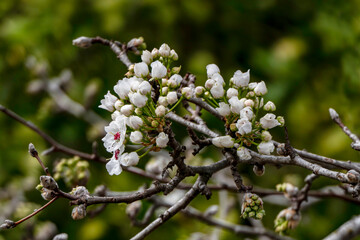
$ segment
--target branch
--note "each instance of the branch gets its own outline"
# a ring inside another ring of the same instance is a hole
[[[345,223],[332,233],[325,238],[323,239],[326,240],[346,240],[351,239],[359,235],[360,233],[360,217],[359,215],[354,217],[353,218]]]
[[[167,210],[155,220],[145,228],[133,237],[131,240],[138,240],[143,239],[153,231],[156,229],[168,220],[177,213],[186,207],[204,188],[208,179],[204,177],[200,176],[197,180],[193,186],[185,195],[185,196]]]
[[[331,117],[334,122],[342,129],[345,134],[349,136],[349,138],[353,141],[351,144],[351,146],[354,150],[359,151],[360,151],[360,139],[347,128],[342,122],[338,114],[334,109],[330,108],[329,111]]]

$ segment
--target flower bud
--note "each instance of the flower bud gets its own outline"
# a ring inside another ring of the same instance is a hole
[[[151,62],[153,58],[151,52],[147,50],[144,50],[142,53],[141,58],[144,63],[149,64],[151,63],[149,62]]]
[[[267,90],[266,85],[264,81],[260,81],[262,82],[258,83],[254,90],[255,94],[258,96],[262,96],[266,94],[267,92]]]
[[[209,90],[212,88],[215,83],[215,80],[211,79],[208,79],[205,83],[205,88]]]
[[[152,67],[151,75],[153,78],[160,79],[166,76],[167,72],[167,68],[159,61],[158,60],[156,61],[151,63],[151,69]]]
[[[220,71],[219,67],[215,64],[210,64],[206,66],[207,74],[208,78],[210,78],[216,73],[220,73]]]
[[[259,219],[260,221],[265,214],[265,212],[263,208],[263,202],[259,196],[255,194],[249,193],[245,193],[243,199],[241,210],[242,217],[245,218],[251,217],[252,218]]]
[[[141,108],[137,108],[136,107],[135,112],[137,115],[142,115],[143,113],[142,109]]]
[[[264,141],[268,142],[268,141],[272,140],[272,134],[271,136],[270,132],[266,131],[262,131],[261,135],[261,139]]]
[[[230,113],[230,106],[227,104],[223,102],[220,102],[219,104],[219,108],[216,108],[216,109],[221,116],[225,117],[229,115]]]
[[[120,112],[124,115],[128,117],[132,114],[134,110],[134,106],[132,104],[128,104],[123,106],[122,105]]]
[[[159,50],[156,48],[154,48],[151,53],[153,59],[157,58],[159,55]]]
[[[266,114],[264,117],[263,116],[260,120],[260,124],[263,129],[270,129],[280,125],[280,124],[277,120],[275,115],[271,113]]]
[[[285,120],[283,116],[279,116],[278,115],[277,120],[280,124],[280,125],[282,128],[285,124]]]
[[[248,149],[244,147],[239,147],[237,150],[237,155],[240,159],[241,160],[250,160],[252,157]]]
[[[244,106],[247,107],[254,107],[254,101],[252,99],[248,99],[244,101]]]
[[[169,103],[167,101],[167,97],[163,96],[160,96],[158,100],[158,104],[166,107]]]
[[[177,93],[174,91],[170,92],[167,94],[167,100],[170,105],[175,104],[178,100]]]
[[[41,194],[41,195],[43,199],[48,201],[54,198],[55,196],[55,192],[54,194],[53,190],[50,190],[46,188],[43,188]]]
[[[143,125],[143,121],[140,117],[136,116],[130,116],[127,120],[127,125],[132,128],[137,130],[138,129]]]
[[[155,113],[157,117],[161,117],[165,116],[166,112],[166,108],[162,105],[160,105],[155,109]]]
[[[148,81],[145,81],[141,82],[138,88],[139,93],[143,95],[145,95],[149,93],[150,93],[150,92],[152,88],[149,82]]]
[[[78,220],[83,219],[86,215],[86,209],[85,204],[81,204],[79,205],[74,207],[72,211],[72,217],[74,220]]]
[[[117,100],[114,105],[116,110],[120,111],[121,107],[124,106],[124,102],[121,100]]]
[[[233,84],[238,87],[244,87],[248,86],[250,79],[250,70],[246,71],[248,72],[243,73],[239,70],[237,70],[234,74],[232,80]]]
[[[52,190],[58,189],[58,185],[54,179],[50,176],[48,176],[42,175],[44,176],[40,176],[40,181],[43,187],[47,189]]]
[[[156,138],[156,146],[160,147],[161,148],[165,148],[167,145],[169,140],[168,135],[163,132],[161,132]]]
[[[155,120],[154,119],[151,123],[151,126],[155,128],[159,126],[159,122]]]
[[[181,66],[177,67],[173,67],[171,70],[171,73],[174,74],[178,74],[180,72],[181,68]]]
[[[226,93],[227,98],[229,99],[233,97],[238,97],[238,90],[234,88],[229,88]]]
[[[134,70],[135,76],[140,77],[138,78],[143,78],[147,76],[149,73],[148,65],[144,62],[139,62],[141,63],[136,63],[134,66]]]
[[[121,165],[126,166],[133,166],[137,165],[139,161],[139,157],[137,153],[136,152],[133,152],[129,153],[123,153],[120,158],[120,161]]]
[[[276,110],[276,106],[275,105],[272,101],[268,101],[264,106],[263,109],[266,111],[274,111]]]
[[[246,118],[250,121],[254,116],[254,114],[251,107],[247,107],[243,108],[240,112],[240,118]]]
[[[142,141],[143,137],[141,132],[139,131],[133,131],[135,132],[131,132],[130,137],[130,141],[136,144],[140,144]]]
[[[212,143],[216,146],[222,148],[232,148],[234,145],[234,139],[230,137],[232,136],[227,135],[225,136],[216,137],[212,139]]]
[[[162,94],[163,95],[167,95],[168,91],[169,88],[167,87],[162,87],[161,95]]]
[[[204,93],[205,92],[205,88],[201,86],[197,86],[195,89],[195,94],[197,97],[201,97]]]
[[[91,46],[92,46],[92,39],[87,37],[82,36],[82,37],[77,38],[72,41],[72,44],[75,46],[82,48],[87,48]]]
[[[185,87],[183,88],[182,89],[182,95],[187,99],[191,98],[192,96],[193,98],[193,90],[195,90],[189,87]]]
[[[161,45],[159,49],[159,54],[163,57],[169,57],[170,55],[170,51],[171,51],[170,47],[166,44],[165,43]]]
[[[212,95],[215,99],[219,99],[223,97],[225,92],[222,84],[221,84],[217,82],[211,87],[210,91]]]
[[[259,154],[270,155],[272,151],[273,152],[275,147],[274,146],[273,142],[272,141],[266,142],[263,141],[257,146]]]
[[[251,83],[250,82],[248,86],[249,90],[251,90],[251,91],[255,89],[258,83],[254,82]]]
[[[170,52],[170,58],[171,58],[175,61],[179,60],[178,59],[178,55],[175,50],[172,49]]]

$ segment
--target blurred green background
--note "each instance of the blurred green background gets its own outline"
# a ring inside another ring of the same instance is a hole
[[[100,139],[91,125],[67,113],[56,110],[47,93],[30,94],[27,90],[29,84],[36,76],[25,67],[30,56],[47,63],[49,77],[58,76],[64,68],[72,71],[74,80],[68,88],[69,96],[80,103],[87,102],[88,107],[109,121],[111,115],[97,107],[101,98],[127,70],[107,47],[97,46],[84,50],[72,46],[71,41],[80,36],[99,36],[124,42],[134,37],[144,36],[149,50],[165,42],[177,51],[183,75],[188,71],[197,75],[198,83],[204,83],[206,75],[205,66],[210,63],[217,63],[225,80],[229,79],[235,71],[251,69],[251,81],[265,80],[269,90],[267,98],[273,100],[277,106],[277,114],[285,116],[292,143],[295,147],[338,159],[360,161],[360,155],[350,148],[350,141],[329,118],[328,107],[335,108],[349,128],[359,133],[360,67],[360,1],[311,1],[259,0],[249,1],[229,0],[225,1],[185,0],[103,0],[99,1],[81,0],[77,1],[19,0],[1,0],[0,8],[0,103],[33,122],[61,143],[91,153],[91,141]],[[50,146],[33,132],[0,113],[0,185],[1,189],[0,214],[6,214],[12,204],[20,208],[8,217],[15,220],[45,203],[35,189],[41,170],[35,160],[28,156],[27,147],[32,141],[40,152]],[[75,222],[70,217],[71,209],[65,200],[56,203],[37,217],[35,226],[48,220],[55,223],[59,232],[67,232],[71,239],[127,239],[140,230],[131,226],[124,212],[125,205],[110,205],[100,216]],[[358,206],[335,200],[324,200],[303,211],[301,224],[290,235],[297,239],[316,239],[324,237],[353,215],[360,212]],[[91,191],[99,184],[106,184],[111,190],[122,191],[135,190],[148,180],[125,173],[117,177],[108,175],[103,165],[91,162],[90,169],[91,177],[88,186]],[[211,227],[178,216],[152,234],[148,239],[187,239],[192,232],[210,233]],[[293,173],[292,178],[305,177],[309,172],[295,167],[269,168],[262,178],[254,177],[250,167],[242,169],[242,173],[250,182],[265,188],[273,188]],[[0,239],[25,239],[34,230],[30,221],[13,230],[0,233]],[[263,223],[272,230],[274,217],[283,207],[265,203],[266,214]],[[194,202],[202,210],[218,201],[215,193],[214,198],[208,202],[202,198]],[[44,158],[47,165],[52,169],[52,163],[65,155],[53,154]],[[314,183],[314,190],[336,182],[321,178]],[[228,220],[238,223],[246,223],[239,218],[239,208],[229,215]],[[90,84],[98,91],[92,101],[86,102]],[[283,134],[280,128],[274,133],[276,141],[283,141]],[[224,232],[221,239],[236,239],[234,235]],[[19,205],[13,202],[14,197],[24,203]],[[107,157],[100,142],[99,151]],[[132,55],[132,60],[139,61],[138,57]]]

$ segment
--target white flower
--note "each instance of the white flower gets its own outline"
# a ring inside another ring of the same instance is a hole
[[[143,137],[141,132],[139,131],[133,131],[135,132],[131,132],[130,137],[130,141],[136,144],[140,144],[142,141]]]
[[[179,60],[178,59],[178,55],[175,50],[172,49],[170,52],[170,58],[171,58],[175,61]]]
[[[158,60],[156,61],[151,63],[151,69],[152,67],[151,76],[154,78],[160,79],[166,76],[167,72],[167,68],[159,61]]]
[[[115,103],[114,106],[116,110],[120,110],[123,105],[124,107],[124,102],[123,101],[118,99]]]
[[[240,87],[244,87],[248,86],[250,79],[250,70],[246,71],[248,72],[243,73],[239,70],[237,70],[234,74],[232,80],[235,86]]]
[[[116,118],[120,116],[126,117],[122,114],[121,113],[121,112],[117,110],[118,111],[114,111],[111,115],[111,118],[114,122]]]
[[[120,164],[124,166],[133,166],[137,165],[139,161],[139,157],[137,153],[136,152],[133,152],[129,153],[125,153],[121,155],[120,160]]]
[[[123,106],[123,108],[122,106],[120,110],[121,114],[122,114],[128,117],[129,116],[133,113],[134,109],[134,106],[131,104],[127,104]]]
[[[250,153],[248,149],[244,147],[239,147],[237,150],[237,154],[241,161],[242,160],[250,160],[252,158]]]
[[[150,51],[146,50],[145,49],[142,53],[141,58],[144,63],[149,64],[150,64],[150,63],[152,60],[152,55]]]
[[[254,116],[253,112],[251,107],[247,107],[243,108],[240,112],[240,118],[248,118],[246,119],[251,120]]]
[[[185,87],[183,88],[182,89],[182,95],[186,98],[188,99],[192,97],[193,95],[194,89],[189,87]]]
[[[249,90],[254,90],[256,87],[258,83],[256,82],[251,82],[251,84],[250,82],[248,86]]]
[[[246,107],[253,107],[255,104],[253,100],[252,99],[248,99],[244,101],[245,108]]]
[[[218,73],[214,73],[211,77],[211,79],[216,80],[214,81],[222,85],[226,85],[225,84],[223,77]]]
[[[216,109],[221,116],[225,117],[229,115],[230,113],[230,106],[227,104],[223,102],[220,102],[219,104],[219,108],[216,108]]]
[[[252,130],[252,125],[250,121],[246,118],[242,118],[237,121],[236,126],[238,129],[238,133],[241,135],[249,134]]]
[[[209,77],[210,79],[212,75],[216,73],[219,73],[220,71],[220,70],[216,64],[210,64],[206,66],[207,72],[208,79]]]
[[[102,138],[102,140],[107,151],[112,153],[116,151],[120,151],[120,155],[124,150],[124,146],[123,144],[125,139],[126,131],[126,118],[122,116],[119,116],[107,126],[105,128],[106,134],[104,138]]]
[[[177,93],[174,91],[170,92],[167,94],[167,102],[171,105],[177,102],[178,100]]]
[[[262,96],[266,94],[267,92],[267,90],[266,85],[264,81],[261,81],[261,82],[257,84],[257,85],[254,89],[255,94],[258,96]]]
[[[118,81],[118,82],[114,87],[115,94],[116,92],[120,98],[121,99],[125,99],[127,98],[130,91],[130,84],[129,79],[125,78],[123,79]]]
[[[159,54],[164,57],[169,57],[170,55],[170,51],[171,51],[170,47],[166,44],[165,43],[161,45],[159,49]]]
[[[273,152],[275,147],[272,141],[264,142],[264,141],[262,142],[257,146],[258,150],[259,153],[261,154],[270,155],[272,151]]]
[[[230,137],[232,136],[227,135],[225,136],[216,137],[212,139],[212,143],[216,146],[222,148],[230,148],[234,146],[234,139]]]
[[[267,114],[263,117],[260,119],[260,124],[262,127],[262,128],[266,129],[270,129],[280,125],[280,123],[276,120],[276,116],[274,114],[270,113]]]
[[[141,108],[145,106],[147,102],[148,99],[147,96],[145,96],[141,94],[136,92],[137,93],[132,94],[130,97],[130,102],[134,104],[137,107]]]
[[[148,94],[151,90],[152,88],[149,82],[148,81],[145,81],[141,82],[138,88],[139,94],[140,92],[143,96],[144,95]]]
[[[154,48],[151,52],[152,57],[153,59],[159,56],[159,50],[156,48]]]
[[[132,128],[134,129],[138,129],[143,125],[143,121],[140,117],[136,116],[130,116],[127,120],[127,125]]]
[[[156,116],[161,117],[165,116],[166,110],[166,109],[163,105],[159,105],[155,110],[155,112]]]
[[[229,103],[231,107],[231,111],[236,114],[240,114],[240,112],[244,107],[244,101],[239,100],[237,97],[233,97],[229,99]]]
[[[238,97],[238,90],[234,88],[229,88],[227,91],[227,98],[229,99],[233,97]]]
[[[158,104],[159,104],[166,107],[169,103],[167,101],[167,97],[161,96],[160,96],[158,100]]]
[[[140,77],[145,77],[147,76],[149,72],[148,65],[144,62],[139,62],[141,63],[136,63],[134,67],[134,70],[135,76]]]
[[[87,37],[82,36],[82,37],[77,38],[72,41],[72,44],[75,46],[82,48],[87,48],[91,46],[92,44],[92,39]]]
[[[140,78],[133,76],[135,77],[133,77],[129,79],[130,89],[134,92],[135,92],[139,89],[139,85],[144,81],[142,78]],[[129,99],[130,97],[130,95],[131,91],[128,95]]]
[[[195,89],[195,93],[197,97],[198,97],[202,96],[205,91],[205,88],[201,86],[197,86]]]
[[[106,168],[110,176],[111,175],[118,175],[122,172],[122,168],[120,164],[120,161],[118,160],[119,156],[119,152],[117,151],[116,151],[110,161],[106,163]]]
[[[272,140],[272,134],[271,136],[270,132],[266,131],[262,131],[261,135],[261,139],[267,142],[268,141]]]
[[[210,89],[212,88],[216,81],[213,79],[208,79],[205,83],[205,88],[209,90]]]
[[[274,111],[276,110],[276,106],[275,105],[272,101],[268,101],[264,106],[265,107],[263,107],[265,111]]]
[[[161,148],[165,148],[167,145],[169,140],[168,135],[163,132],[161,132],[156,138],[156,146]]]
[[[114,111],[114,107],[115,103],[117,100],[117,98],[108,91],[106,95],[104,95],[104,99],[101,100],[101,105],[99,105],[99,109],[100,108],[104,109],[110,112],[112,112]]]
[[[181,75],[177,74],[173,74],[167,82],[167,85],[172,88],[174,88],[178,87],[181,83],[183,79]]]
[[[218,99],[223,97],[225,92],[222,84],[217,82],[216,82],[210,90],[210,91],[212,95],[215,99]]]

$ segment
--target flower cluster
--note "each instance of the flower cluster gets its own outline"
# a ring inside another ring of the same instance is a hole
[[[290,207],[288,208],[283,210],[279,213],[274,221],[275,232],[281,233],[282,234],[286,233],[288,229],[292,229],[296,227],[299,222],[301,218],[300,214]]]
[[[69,186],[86,185],[87,182],[90,176],[89,168],[89,164],[88,161],[81,161],[79,157],[75,155],[75,157],[68,159],[61,159],[59,163],[56,166],[54,170],[55,171],[54,175],[54,179],[58,181],[61,177],[63,179],[65,183]]]
[[[129,71],[125,74],[126,77],[118,81],[114,88],[115,96],[109,90],[102,101],[100,107],[112,113],[112,121],[109,125],[105,127],[106,135],[102,140],[107,151],[113,154],[112,159],[106,164],[106,168],[110,175],[119,175],[122,171],[122,166],[133,166],[138,164],[140,158],[145,155],[150,151],[158,151],[167,146],[169,140],[168,135],[164,132],[165,120],[165,115],[176,107],[183,97],[178,98],[177,92],[184,77],[179,75],[180,67],[171,67],[171,63],[178,59],[178,54],[165,43],[158,49],[154,48],[151,52],[147,50],[143,51],[141,57],[142,62],[137,63],[129,67]],[[129,153],[125,153],[125,144],[129,143],[141,146],[137,150]],[[145,153],[139,157],[138,152],[146,149]],[[183,89],[189,95],[189,90]]]
[[[280,192],[284,192],[284,196],[289,199],[291,200],[294,197],[296,197],[299,191],[298,187],[295,186],[290,183],[283,183],[281,184],[277,184],[276,186],[276,190]]]
[[[244,219],[249,217],[261,220],[265,214],[265,210],[263,208],[263,202],[261,198],[258,195],[250,193],[246,193],[243,198],[243,201],[241,211],[242,216]]]
[[[232,132],[228,135],[214,138],[212,142],[215,146],[223,148],[230,148],[234,146],[238,146],[238,156],[242,159],[247,160],[251,158],[249,151],[244,146],[251,147],[249,146],[256,145],[259,153],[268,155],[272,153],[275,147],[272,141],[272,136],[268,130],[278,126],[284,126],[284,118],[280,116],[276,117],[272,112],[276,110],[276,106],[273,102],[269,101],[264,104],[264,100],[263,96],[267,93],[267,88],[264,81],[258,82],[250,82],[250,71],[244,72],[237,70],[234,74],[227,87],[223,78],[220,74],[220,70],[216,64],[210,64],[206,67],[208,79],[205,83],[205,87],[196,87],[195,92],[198,97],[202,97],[207,103],[214,107],[221,116],[225,119],[227,128]],[[266,111],[265,115],[260,116],[261,111]]]

